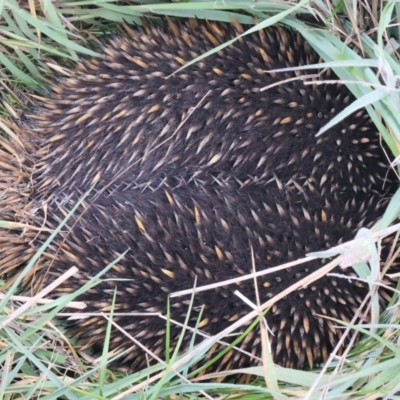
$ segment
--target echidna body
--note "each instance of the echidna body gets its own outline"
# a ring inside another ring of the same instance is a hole
[[[269,70],[318,63],[318,57],[300,35],[281,27],[273,27],[251,35],[177,73],[185,63],[237,35],[231,25],[190,21],[159,27],[127,29],[125,35],[113,37],[100,47],[105,57],[86,59],[69,71],[70,76],[57,78],[47,99],[39,103],[30,119],[29,153],[23,167],[33,173],[24,180],[32,183],[32,194],[19,203],[12,201],[2,217],[53,230],[87,191],[94,185],[94,189],[23,282],[22,290],[37,292],[75,264],[80,272],[52,292],[53,297],[74,292],[125,251],[123,259],[106,273],[103,282],[80,296],[89,313],[108,312],[116,289],[115,322],[160,357],[165,353],[166,320],[155,316],[127,316],[120,313],[166,313],[168,293],[202,285],[246,275],[253,271],[252,249],[256,271],[267,269],[352,238],[360,227],[370,227],[382,213],[393,182],[386,180],[388,166],[375,129],[364,111],[359,111],[317,138],[317,131],[353,100],[345,86],[316,84],[330,75],[330,70],[315,79],[316,85],[305,85],[300,72],[273,73]],[[266,315],[270,330],[274,360],[281,365],[297,368],[326,361],[342,334],[329,317],[349,321],[369,290],[365,283],[332,277],[325,277],[277,302]],[[252,302],[257,302],[253,278],[240,283],[196,294],[189,324],[194,328],[202,311],[199,327],[207,334],[216,334],[252,309],[233,293],[237,289]],[[18,271],[50,233],[30,231],[7,233],[17,246],[5,245],[0,263],[3,274]],[[321,266],[321,262],[316,261],[257,278],[259,300],[263,303]],[[99,314],[85,319],[73,319],[68,327],[86,347],[102,348],[108,321]],[[137,369],[148,364],[144,351],[130,341],[116,328],[111,335],[112,350],[132,349],[119,360],[119,365]],[[249,355],[231,350],[215,368],[237,368],[256,364]],[[189,308],[190,297],[171,298],[171,319],[183,324]],[[257,357],[261,356],[260,334],[257,327],[237,346]],[[182,329],[172,323],[171,343],[174,347]],[[350,269],[341,272],[354,276]]]

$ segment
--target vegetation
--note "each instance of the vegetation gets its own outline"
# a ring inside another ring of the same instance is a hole
[[[280,22],[299,30],[321,57],[327,67],[331,67],[358,99],[336,118],[343,118],[357,109],[365,107],[391,150],[390,158],[394,160],[399,153],[400,133],[400,98],[397,86],[400,69],[398,49],[400,45],[400,4],[393,0],[364,2],[335,0],[328,2],[302,0],[296,3],[273,0],[217,0],[213,1],[189,0],[180,2],[151,4],[157,0],[143,0],[140,5],[132,1],[103,0],[26,1],[22,0],[2,0],[0,5],[0,128],[4,136],[13,136],[13,123],[34,100],[35,96],[42,95],[53,70],[62,70],[63,63],[70,63],[86,55],[96,55],[95,38],[115,31],[117,22],[141,24],[144,18],[161,24],[164,17],[193,17],[225,21],[235,18],[239,23],[256,24],[244,34]],[[270,398],[317,399],[351,398],[356,399],[400,399],[400,386],[398,375],[400,370],[399,319],[397,291],[386,310],[367,325],[346,324],[350,336],[355,330],[364,333],[361,342],[342,357],[336,356],[325,366],[309,371],[297,371],[276,367],[272,364],[265,344],[264,367],[254,367],[247,371],[255,378],[246,384],[209,382],[188,374],[188,367],[211,347],[216,338],[207,339],[199,348],[180,356],[174,355],[164,363],[133,374],[118,371],[106,364],[110,356],[106,345],[102,356],[96,360],[88,354],[75,348],[62,333],[62,326],[53,321],[79,292],[51,302],[45,299],[50,287],[33,297],[18,296],[15,282],[0,298],[0,399],[84,399],[205,398],[266,399]],[[374,238],[378,240],[388,233],[398,232],[398,226],[388,228],[400,214],[400,194],[396,193],[383,218],[374,230]],[[377,295],[372,281],[369,301],[373,310],[377,303]],[[378,275],[379,264],[377,259],[370,263],[373,277]],[[317,18],[321,28],[310,29],[310,17]],[[335,253],[322,253],[315,256],[343,254],[345,247],[341,246]],[[351,258],[360,244],[355,243],[346,254]],[[394,248],[393,257],[385,263],[387,269],[400,251]],[[0,221],[0,227],[7,229],[9,223]],[[84,290],[101,277],[94,277]],[[26,269],[25,274],[36,260],[32,259]],[[74,301],[73,306],[79,309],[83,305]],[[66,273],[62,279],[67,279],[73,270]],[[46,249],[44,244],[37,256]],[[112,312],[108,317],[112,325]]]

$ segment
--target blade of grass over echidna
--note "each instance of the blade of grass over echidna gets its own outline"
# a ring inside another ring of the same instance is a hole
[[[195,342],[197,334],[199,328],[199,324],[202,318],[204,311],[204,305],[200,310],[194,329],[192,333],[187,352],[190,352],[194,350],[195,346]],[[190,367],[190,363],[182,368],[182,374],[186,377],[188,376]],[[193,301],[195,296],[195,292],[190,299]],[[193,307],[189,306],[189,313],[192,308]],[[193,286],[196,286],[197,282],[197,278],[195,281],[195,285]],[[179,339],[183,338],[181,333],[181,335]],[[184,326],[185,329],[187,329],[187,326]],[[177,347],[176,351],[179,348]]]
[[[213,20],[221,21],[230,23],[233,19],[239,23],[242,24],[250,25],[254,24],[254,19],[250,16],[244,15],[234,12],[230,12],[215,10],[214,9],[208,10],[199,9],[195,11],[195,15],[198,19]],[[192,18],[194,15],[194,11],[189,9],[172,9],[168,8],[168,10],[153,10],[154,14],[167,15],[171,17]],[[183,3],[177,3],[182,6]]]
[[[11,295],[13,296],[10,299],[10,300],[22,303],[24,303],[30,300],[32,298],[28,296],[15,295]],[[82,302],[76,301],[74,302],[70,302],[68,305],[69,308],[78,309],[82,309],[86,308],[85,304]],[[39,299],[36,301],[36,305],[39,304],[48,304],[54,301],[54,299],[45,299],[41,298],[43,299]],[[0,293],[0,299],[2,299],[6,296],[4,294]],[[23,314],[26,315],[28,314]]]
[[[283,68],[276,69],[265,71],[268,72],[281,72],[292,71],[311,70],[316,69],[335,68],[360,67],[364,68],[368,67],[372,67],[374,68],[378,67],[378,61],[370,59],[356,59],[352,60],[347,60],[335,61],[323,62],[316,64],[311,64],[302,66]],[[367,85],[371,85],[371,83],[363,82]],[[357,81],[352,83],[358,83]],[[383,87],[380,84],[379,87]]]
[[[371,228],[371,231],[375,232],[379,230],[384,229],[390,226],[400,215],[400,187],[393,196],[390,201],[381,220]]]
[[[254,279],[254,277],[258,277],[278,271],[303,264],[311,261],[316,258],[308,256],[301,259],[291,262],[282,264],[278,266],[269,268],[266,270],[257,271],[256,273],[250,273],[246,275],[239,277],[226,280],[220,282],[202,286],[200,286],[195,289],[187,289],[172,293],[170,295],[171,298],[187,295],[191,294],[193,292],[197,293],[201,291],[204,291],[217,288],[226,285],[236,284],[237,282],[241,282],[250,279]]]
[[[194,303],[194,299],[195,293],[191,297],[184,323],[183,327],[178,340],[177,344],[171,357],[168,361],[166,368],[161,378],[157,383],[154,388],[154,390],[151,394],[151,400],[155,400],[158,396],[160,391],[163,387],[171,371],[175,373],[174,368],[174,364],[178,357],[179,352],[181,348],[186,332],[186,330],[190,320],[191,311],[193,307]],[[197,320],[195,330],[193,335],[195,336],[203,311],[203,307]],[[171,324],[170,317],[167,317],[167,324]],[[170,353],[170,349],[166,349],[166,354]],[[194,286],[196,288],[197,279],[195,279]],[[183,368],[188,370],[189,366],[183,366]],[[168,311],[169,316],[170,315],[170,311]]]
[[[170,359],[170,355],[171,337],[171,317],[170,302],[170,298],[168,295],[167,302],[166,326],[165,345],[165,359],[166,363],[169,363]]]
[[[271,350],[271,344],[269,336],[270,330],[264,313],[260,313],[260,317],[262,317],[259,322],[260,327],[261,343],[262,344],[261,351],[262,364],[264,371],[264,379],[267,387],[275,392],[279,392],[278,382],[277,378],[276,369],[273,362],[273,358]],[[256,276],[253,278],[254,282],[254,288],[256,301],[256,305],[252,304],[251,300],[247,298],[244,300],[247,305],[248,303],[252,309],[259,309],[261,304],[258,281]],[[254,256],[254,249],[251,245],[251,250],[252,272],[256,274],[256,264]],[[278,393],[277,398],[281,400],[282,396]],[[235,290],[235,295],[239,295],[239,291]],[[244,297],[240,292],[240,297]],[[265,310],[269,311],[269,308]]]
[[[320,129],[316,135],[317,136],[321,135],[338,123],[355,112],[379,101],[383,99],[388,95],[387,90],[383,89],[377,89],[373,91],[361,97],[360,97],[348,106],[341,112]]]
[[[102,9],[96,9],[88,14],[87,10],[83,10],[80,12],[76,12],[72,11],[71,14],[79,15],[80,19],[85,20],[88,22],[93,19],[94,24],[97,18],[104,18],[105,15],[107,16],[105,19],[109,21],[117,22],[124,23],[122,22],[133,24],[141,25],[143,21],[141,20],[144,16],[141,12],[140,14],[133,12],[123,12],[125,13],[110,10]]]
[[[114,289],[114,292],[109,316],[109,320],[106,326],[106,330],[104,339],[104,343],[101,356],[101,362],[102,366],[99,370],[99,388],[98,386],[99,395],[102,396],[104,395],[103,392],[106,381],[107,370],[108,354],[110,345],[111,337],[112,323],[115,306],[116,302],[117,290],[117,285]]]
[[[171,311],[170,306],[171,308],[170,299],[168,295],[167,302],[166,324],[165,343],[165,362],[167,366],[170,364],[171,360]],[[167,383],[166,381],[166,386],[170,386],[170,381],[169,379]],[[165,373],[162,379],[166,379],[165,375],[167,375],[167,374],[166,370]],[[183,375],[185,378],[187,374],[184,370]],[[158,392],[157,391],[156,389],[154,393]],[[159,392],[159,388],[157,388],[158,390]]]
[[[257,24],[253,27],[247,30],[233,39],[229,40],[221,45],[217,46],[211,50],[210,50],[188,62],[182,67],[176,70],[175,73],[180,71],[217,52],[234,43],[241,38],[247,35],[258,31],[262,29],[273,25],[277,23],[289,15],[296,12],[296,11],[304,6],[308,3],[308,0],[301,0],[297,5],[286,10]]]
[[[224,355],[230,351],[247,336],[264,317],[268,311],[266,308],[263,313],[256,318],[240,335],[227,346],[222,350],[220,350],[218,354],[209,361],[190,374],[190,377],[194,377],[199,373],[206,369],[214,363],[221,359]],[[208,374],[207,376],[217,377],[219,375],[216,373],[214,374]],[[229,374],[232,372],[230,370]]]
[[[187,11],[186,17],[196,17],[198,12],[209,12],[211,17],[213,16],[212,12],[220,10],[228,10],[226,11],[220,11],[228,15],[230,14],[230,10],[243,10],[243,3],[239,4],[232,1],[226,2],[218,0],[214,2],[200,2],[196,1],[183,3],[179,2],[175,3],[159,3],[135,5],[125,7],[124,12],[128,13],[134,11],[141,14],[150,12],[164,16],[174,16],[174,12],[183,11]],[[120,10],[121,6],[113,6],[117,9]],[[210,18],[210,20],[217,20],[217,18]],[[289,7],[283,7],[286,9]]]

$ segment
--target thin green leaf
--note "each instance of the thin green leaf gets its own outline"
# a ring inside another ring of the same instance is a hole
[[[358,110],[362,109],[369,105],[374,104],[380,100],[384,99],[388,94],[387,89],[377,89],[359,98],[348,106],[336,116],[333,118],[325,125],[320,129],[316,136],[319,136],[331,128],[338,123],[352,114]]]
[[[4,65],[19,81],[28,86],[34,86],[38,84],[32,77],[24,72],[19,68],[9,59],[4,54],[0,52],[0,63]]]

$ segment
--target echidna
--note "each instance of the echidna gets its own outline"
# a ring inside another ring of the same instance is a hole
[[[125,257],[106,273],[104,281],[78,297],[87,304],[87,313],[109,312],[116,287],[115,322],[160,357],[165,353],[166,320],[153,315],[124,316],[119,313],[166,313],[168,294],[193,287],[196,277],[198,286],[252,273],[252,248],[256,270],[263,270],[353,238],[359,227],[370,227],[382,214],[388,193],[392,192],[394,183],[387,179],[388,164],[379,142],[379,136],[365,111],[359,111],[316,139],[317,131],[353,100],[347,88],[341,85],[305,85],[300,72],[270,73],[274,69],[318,63],[319,58],[299,34],[281,26],[271,27],[243,39],[179,72],[175,72],[187,62],[237,35],[238,26],[189,20],[168,23],[166,27],[125,28],[125,34],[106,39],[99,49],[105,57],[85,59],[56,79],[47,98],[41,101],[29,116],[19,163],[11,164],[8,172],[2,174],[2,185],[11,188],[1,201],[2,218],[46,228],[39,234],[31,230],[3,232],[0,270],[9,275],[18,271],[93,184],[95,188],[62,232],[58,235],[23,282],[21,291],[37,292],[75,264],[80,272],[51,293],[53,297],[73,292],[127,250]],[[275,363],[296,368],[324,362],[343,333],[329,317],[350,321],[369,289],[365,283],[327,276],[277,302],[267,314]],[[228,286],[196,294],[189,324],[194,327],[204,306],[199,328],[207,334],[216,334],[252,309],[233,293],[237,287]],[[257,280],[260,302],[266,301],[322,265],[318,260],[302,266],[266,275]],[[68,327],[84,346],[101,349],[108,321],[99,315],[71,321]],[[111,350],[131,349],[119,359],[120,365],[138,369],[148,364],[145,353],[114,328],[111,335]],[[214,368],[235,368],[254,364],[249,355],[232,350]],[[188,311],[190,297],[171,298],[171,319],[183,324]],[[260,334],[257,327],[237,346],[253,355],[261,356]],[[240,292],[251,301],[257,303],[253,279],[240,283]],[[175,346],[182,327],[171,324],[171,345]],[[318,82],[334,75],[329,70],[312,79]],[[18,190],[29,183],[29,196]],[[18,175],[22,180],[10,183]]]

